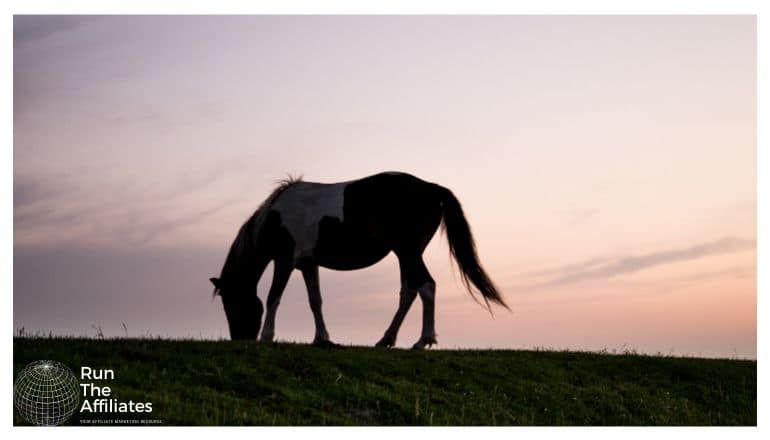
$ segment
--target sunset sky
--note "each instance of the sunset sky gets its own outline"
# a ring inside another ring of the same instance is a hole
[[[405,171],[450,188],[461,201],[475,235],[481,260],[514,312],[497,309],[493,318],[464,292],[443,236],[436,236],[426,252],[426,262],[437,283],[436,328],[440,347],[557,348],[756,358],[756,18],[748,16],[641,16],[245,17],[76,17],[15,16],[14,25],[14,328],[32,332],[94,336],[96,326],[109,336],[143,335],[202,338],[228,337],[227,324],[219,299],[212,299],[208,277],[218,275],[237,229],[287,173],[303,175],[308,181],[337,182],[391,170]],[[381,337],[397,307],[399,285],[396,259],[392,255],[371,268],[350,272],[321,271],[326,326],[335,342],[370,345]],[[282,340],[312,341],[314,326],[301,276],[293,275],[278,312],[275,337]],[[410,346],[419,336],[421,305],[416,301],[399,335],[398,346]],[[269,270],[257,289],[264,300],[271,276]]]

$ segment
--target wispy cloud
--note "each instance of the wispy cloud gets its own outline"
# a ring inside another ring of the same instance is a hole
[[[73,30],[87,22],[100,18],[97,16],[78,16],[62,15],[54,16],[24,15],[14,16],[14,47],[51,36],[58,33]]]
[[[144,234],[144,238],[139,240],[137,244],[141,245],[150,242],[156,237],[161,234],[187,226],[196,224],[206,218],[231,206],[238,204],[242,200],[239,198],[231,198],[221,203],[194,213],[184,217],[178,217],[172,220],[153,224],[139,232]]]
[[[520,275],[522,276],[520,277],[533,278],[554,277],[566,273],[572,273],[589,270],[613,260],[611,257],[596,257],[578,262],[558,267],[549,268],[526,272]]]
[[[577,208],[569,210],[558,212],[566,218],[567,222],[571,225],[576,225],[581,224],[586,222],[597,215],[599,209],[593,208]]]
[[[63,174],[59,174],[49,177],[46,181],[42,181],[34,176],[33,175],[15,175],[13,187],[13,200],[14,208],[17,209],[56,197],[68,191],[61,183],[63,181],[68,182],[68,176]]]
[[[723,254],[756,248],[756,241],[751,239],[732,237],[725,237],[718,240],[697,244],[689,247],[665,250],[641,255],[629,255],[610,258],[594,258],[560,267],[531,272],[524,275],[530,278],[541,278],[541,280],[530,284],[521,285],[511,289],[518,290],[533,290],[549,287],[561,286],[588,280],[612,278],[621,275],[634,273],[662,265],[692,260],[708,256]]]
[[[114,181],[97,186],[83,187],[64,175],[15,175],[14,196],[14,232],[16,245],[33,244],[43,241],[50,243],[80,241],[105,243],[118,242],[136,245],[146,245],[161,236],[204,221],[216,213],[242,203],[255,202],[240,195],[230,197],[209,205],[201,205],[197,200],[210,192],[212,187],[232,175],[239,175],[245,168],[245,164],[232,161],[213,165],[199,176],[188,173],[170,175],[166,187],[158,188],[129,181]]]

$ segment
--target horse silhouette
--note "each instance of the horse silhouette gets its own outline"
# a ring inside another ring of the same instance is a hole
[[[267,311],[260,339],[267,342],[273,341],[276,312],[290,275],[294,269],[300,270],[304,278],[315,323],[314,345],[332,346],[323,317],[318,266],[336,270],[354,270],[372,266],[393,251],[398,258],[401,286],[398,310],[377,346],[394,347],[399,328],[418,294],[423,304],[422,334],[412,348],[421,349],[436,343],[434,309],[436,285],[421,256],[443,220],[450,251],[460,270],[463,283],[475,300],[472,286],[480,293],[487,306],[491,302],[509,308],[480,264],[471,231],[459,202],[450,190],[405,173],[387,172],[347,182],[325,184],[291,179],[282,182],[242,226],[231,246],[220,277],[210,279],[223,303],[232,340],[256,339],[260,329],[264,308],[256,293],[257,283],[269,262],[274,261],[274,274],[267,298]]]

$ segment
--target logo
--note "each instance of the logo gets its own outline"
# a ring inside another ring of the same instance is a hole
[[[42,360],[30,363],[20,372],[14,385],[14,404],[20,415],[31,424],[42,426],[55,426],[66,422],[79,407],[79,382],[74,373],[65,365],[59,362],[48,360]]]
[[[81,383],[80,386],[84,400],[80,410],[81,413],[152,413],[152,402],[134,402],[132,399],[127,402],[121,401],[113,395],[113,389],[109,386],[102,386],[103,381],[111,380],[115,380],[115,372],[111,369],[94,369],[85,365],[81,369],[81,380],[88,380],[92,382]],[[131,422],[136,420],[127,420],[121,419],[119,423]],[[90,423],[90,420],[81,420],[81,422]],[[98,385],[95,381],[101,381]]]

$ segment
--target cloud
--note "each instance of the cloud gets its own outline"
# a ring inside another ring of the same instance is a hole
[[[68,191],[62,183],[68,183],[68,176],[63,174],[58,174],[53,176],[49,176],[46,181],[42,181],[34,176],[30,175],[15,175],[13,187],[13,202],[15,210],[21,208],[54,198]]]
[[[214,203],[202,202],[214,187],[234,175],[239,175],[248,169],[245,163],[232,160],[211,165],[200,173],[188,172],[172,175],[161,185],[147,183],[143,184],[124,179],[116,179],[96,185],[78,184],[66,175],[16,175],[14,181],[14,235],[16,244],[27,245],[51,244],[64,242],[81,244],[92,243],[139,246],[149,244],[166,234],[177,233],[183,228],[201,223],[213,215],[236,205],[251,202],[242,193]]]
[[[521,275],[528,278],[535,277],[540,278],[550,276],[555,276],[560,274],[577,272],[580,271],[585,271],[613,260],[612,258],[606,257],[595,257],[597,258],[592,258],[582,261],[559,267],[527,272]]]
[[[576,209],[567,210],[559,213],[564,216],[570,225],[576,225],[584,223],[597,215],[598,210],[594,208]]]
[[[14,17],[14,47],[18,47],[24,44],[37,40],[46,38],[57,33],[73,30],[87,22],[100,18],[96,16],[72,16],[68,15],[50,16],[28,15],[19,15]]]
[[[633,273],[667,264],[697,259],[703,257],[741,251],[756,248],[756,240],[733,237],[725,237],[718,240],[694,245],[689,247],[661,251],[640,255],[631,255],[612,258],[595,258],[561,267],[534,272],[527,274],[546,278],[545,280],[526,286],[521,286],[516,289],[534,290],[547,287],[561,286],[594,279],[606,279],[621,275]]]
[[[141,232],[145,234],[143,238],[137,241],[136,245],[142,245],[151,242],[154,238],[163,233],[169,232],[189,225],[193,225],[210,216],[224,209],[237,204],[241,202],[240,198],[231,198],[217,205],[202,210],[185,217],[178,217],[172,220],[165,222],[161,222],[149,225]]]

